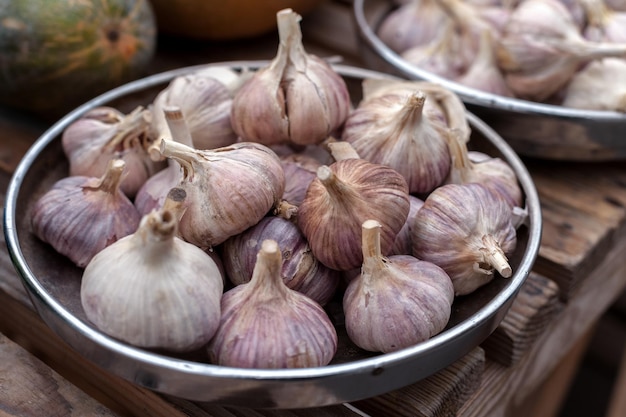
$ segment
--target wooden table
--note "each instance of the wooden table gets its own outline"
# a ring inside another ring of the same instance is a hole
[[[278,417],[383,415],[406,416],[551,416],[558,407],[594,324],[626,287],[626,270],[623,259],[626,248],[626,166],[624,162],[600,163],[569,163],[524,159],[539,191],[544,219],[544,232],[539,256],[534,269],[504,320],[493,334],[481,345],[449,367],[418,383],[381,396],[353,403],[305,410],[255,410],[194,403],[158,394],[136,386],[104,371],[77,355],[44,324],[34,311],[3,245],[0,256],[0,416],[169,416],[274,416]],[[274,34],[243,42],[211,43],[163,40],[151,71],[156,72],[178,67],[216,61],[271,59],[277,50]],[[303,28],[307,51],[323,56],[342,55],[345,64],[360,66],[348,2],[334,1],[304,19]],[[25,151],[47,127],[47,123],[24,114],[0,108],[0,190],[3,198],[11,174]]]

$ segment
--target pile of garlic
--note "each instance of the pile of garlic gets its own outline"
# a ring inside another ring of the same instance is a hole
[[[33,209],[33,233],[83,268],[80,299],[87,317],[97,328],[113,337],[139,347],[179,352],[204,350],[208,362],[226,366],[254,368],[320,367],[333,361],[338,345],[337,328],[344,325],[351,341],[364,350],[388,353],[426,340],[447,328],[455,298],[469,294],[497,276],[510,277],[513,272],[506,258],[514,251],[523,196],[514,172],[503,160],[467,149],[471,133],[463,104],[455,94],[427,82],[363,80],[362,98],[354,106],[344,78],[322,59],[303,51],[298,15],[287,8],[277,14],[280,42],[276,58],[264,68],[239,71],[222,67],[209,67],[175,78],[146,108],[140,107],[127,115],[106,107],[92,110],[66,128],[61,140],[70,166],[70,174],[42,196]],[[329,315],[325,308],[334,300],[342,304],[345,321]],[[114,229],[111,218],[126,226]],[[74,261],[73,253],[81,253],[80,262]]]
[[[622,0],[404,0],[383,19],[376,34],[390,48],[411,64],[452,81],[493,94],[574,108],[626,112],[626,1]]]

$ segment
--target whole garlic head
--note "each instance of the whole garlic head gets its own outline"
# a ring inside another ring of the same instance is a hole
[[[122,191],[120,185],[122,180],[125,163],[122,159],[110,160],[105,172],[99,177],[71,176],[60,179],[43,195],[37,200],[33,208],[31,222],[33,233],[43,241],[48,243],[59,253],[66,256],[80,268],[85,267],[94,256],[108,245],[123,237],[135,232],[140,220],[140,215],[134,205]]]
[[[454,298],[454,288],[449,277],[443,269],[430,262],[422,261],[408,255],[399,255],[384,257],[380,251],[380,223],[374,220],[369,220],[363,223],[362,243],[364,260],[360,275],[351,280],[344,294],[343,303],[346,329],[349,337],[355,344],[365,350],[379,352],[392,352],[422,342],[441,332],[448,323]]]
[[[138,190],[148,178],[163,167],[162,163],[152,161],[148,152],[153,139],[150,135],[150,120],[149,113],[141,107],[137,107],[134,111],[128,114],[124,114],[114,108],[106,107],[98,107],[88,112],[68,126],[62,134],[62,144],[64,152],[69,162],[71,176],[83,176],[96,177],[102,175],[111,159],[124,159],[126,166],[126,173],[121,185],[123,191],[129,198],[133,198]]]
[[[477,182],[463,185],[447,184],[439,187],[428,196],[412,221],[412,253],[416,258],[431,262],[443,268],[451,278],[457,295],[468,294],[492,280],[496,270],[502,277],[509,278],[512,274],[512,269],[508,262],[507,256],[513,252],[517,243],[516,231],[512,221],[512,209],[505,200]]]
[[[219,327],[208,348],[210,361],[219,365],[246,368],[292,368],[315,367],[326,365],[332,360],[337,348],[337,333],[325,311],[315,302],[306,296],[288,288],[281,279],[281,250],[274,240],[264,240],[261,246],[250,282],[239,285],[225,292],[221,300],[222,314]]]
[[[183,176],[180,185],[187,192],[188,208],[180,222],[180,233],[184,239],[204,249],[210,248],[243,231],[257,223],[281,200],[285,185],[284,173],[278,157],[271,149],[258,143],[242,142],[211,150],[196,150],[186,145],[169,140],[163,139],[161,143],[161,152],[165,157],[175,159],[183,168]]]
[[[391,168],[380,164],[375,164],[362,159],[352,158],[337,161],[329,166],[323,165],[318,169],[317,176],[310,184],[305,198],[298,210],[298,225],[307,239],[316,258],[326,266],[336,270],[345,271],[358,267],[363,263],[361,245],[361,225],[365,220],[378,217],[383,225],[382,250],[385,255],[390,252],[396,236],[405,223],[410,209],[407,183],[403,176]]]
[[[324,140],[343,123],[350,109],[350,99],[347,87],[342,77],[328,64],[317,56],[306,53],[302,44],[302,35],[299,24],[301,16],[289,9],[284,9],[277,13],[278,30],[280,41],[277,55],[268,66],[260,69],[245,83],[235,95],[232,107],[231,118],[232,127],[242,140],[262,143],[268,145],[288,142],[300,145],[317,144]]]
[[[136,232],[114,243],[97,254],[86,267],[82,277],[81,290],[81,302],[87,318],[99,329],[106,334],[133,345],[148,348],[159,348],[174,351],[189,351],[202,347],[212,338],[219,324],[220,314],[220,300],[223,290],[223,278],[217,265],[209,255],[194,245],[184,241],[176,236],[178,220],[185,200],[179,200],[177,204],[165,204],[163,208],[144,216]]]

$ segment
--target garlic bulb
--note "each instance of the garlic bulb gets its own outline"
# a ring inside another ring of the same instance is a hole
[[[356,268],[362,264],[362,255],[360,239],[362,222],[370,218],[380,218],[383,226],[382,250],[385,255],[389,252],[396,236],[406,221],[409,211],[408,188],[405,178],[393,169],[383,165],[372,163],[362,159],[346,159],[337,161],[329,166],[323,165],[317,170],[317,177],[310,184],[305,198],[299,207],[297,219],[299,226],[309,243],[315,257],[326,266],[337,270],[344,271]]]
[[[626,43],[626,11],[616,11],[611,9],[606,5],[605,0],[579,0],[585,10],[588,22],[583,32],[585,38],[593,41],[602,42]]]
[[[204,249],[220,244],[230,237],[241,232],[260,221],[280,200],[283,194],[285,183],[284,174],[278,157],[272,150],[261,144],[246,142],[236,143],[227,147],[210,150],[197,150],[177,142],[165,139],[161,140],[161,152],[165,157],[175,159],[183,168],[183,178],[180,185],[187,193],[189,206],[180,223],[180,233],[184,239]]]
[[[352,145],[360,157],[374,163],[386,165],[396,170],[406,179],[411,193],[427,193],[442,183],[448,174],[450,167],[450,155],[447,143],[447,130],[437,119],[433,120],[423,110],[427,96],[424,92],[417,90],[406,94],[389,94],[362,101],[347,119],[341,138]]]
[[[104,174],[100,177],[71,176],[60,179],[45,194],[38,198],[33,208],[31,222],[33,233],[40,239],[49,244],[59,253],[67,257],[80,268],[85,267],[95,254],[119,239],[134,232],[139,224],[140,216],[133,204],[120,189],[125,164],[123,160],[111,160]]]
[[[134,197],[137,191],[151,175],[163,168],[163,164],[152,161],[147,151],[152,139],[150,135],[150,118],[148,112],[141,107],[137,108],[127,116],[114,108],[100,107],[91,110],[68,126],[62,134],[62,144],[64,152],[69,161],[70,169],[69,176],[99,176],[106,168],[110,160],[114,158],[124,160],[126,164],[126,173],[121,185],[122,189],[130,198]]]
[[[496,270],[502,277],[509,278],[512,274],[512,270],[506,257],[514,251],[517,241],[516,231],[512,223],[512,212],[508,203],[503,199],[480,184],[472,183],[467,185],[449,184],[439,187],[427,197],[411,224],[413,254],[416,258],[431,262],[443,268],[452,280],[456,295],[468,294],[492,280]]]
[[[601,58],[626,56],[626,44],[616,44],[586,41],[583,37],[565,6],[557,0],[525,0],[512,13],[503,35],[496,46],[498,64],[504,75],[508,86],[517,97],[537,101],[546,100],[568,83],[575,72],[585,63]]]
[[[448,17],[448,21],[440,26],[438,36],[429,43],[419,46],[410,48],[402,53],[403,58],[416,66],[445,78],[454,80],[467,71],[478,51],[480,33],[485,30],[492,31],[494,35],[500,31],[483,18],[476,8],[459,0],[437,0],[438,5]]]
[[[133,345],[146,348],[157,348],[175,351],[190,351],[206,345],[217,329],[220,317],[220,300],[223,290],[223,280],[218,267],[209,255],[197,247],[176,237],[179,212],[184,206],[185,194],[178,190],[172,196],[178,199],[165,204],[163,208],[144,216],[136,232],[112,244],[97,254],[86,267],[83,274],[80,293],[82,306],[88,319],[99,329],[106,334]]]
[[[281,251],[276,241],[264,240],[261,246],[250,282],[235,287],[224,293],[221,302],[222,314],[219,327],[208,348],[209,355],[211,362],[219,365],[246,368],[292,368],[315,367],[326,365],[332,360],[337,348],[337,333],[325,311],[315,302],[304,295],[289,289],[284,283],[281,277]]]
[[[382,21],[377,31],[377,35],[386,45],[397,53],[401,53],[413,47],[421,45],[427,44],[434,40],[444,25],[448,24],[449,18],[440,6],[436,0],[410,0],[391,11]]]
[[[509,203],[511,207],[523,207],[523,194],[515,172],[509,164],[500,158],[494,157],[478,151],[468,151],[466,143],[461,140],[455,139],[453,131],[453,139],[449,141],[450,149],[452,157],[452,166],[448,177],[446,183],[462,184],[475,183],[479,183],[501,196]]]
[[[626,59],[614,58],[606,58],[601,60],[590,63],[574,75],[565,90],[562,105],[566,107],[595,110],[615,111],[626,112]]]
[[[306,53],[302,44],[302,35],[299,24],[301,17],[290,9],[284,9],[277,13],[278,32],[280,40],[277,55],[268,66],[260,69],[239,89],[234,98],[231,114],[231,121],[234,131],[245,141],[257,142],[269,145],[285,142],[289,142],[301,145],[320,143],[342,125],[350,109],[350,97],[344,80],[334,69],[319,57]]]
[[[237,136],[230,125],[230,114],[232,103],[232,98],[240,83],[239,76],[233,69],[221,67],[207,67],[207,68],[174,78],[164,90],[160,92],[153,102],[151,109],[153,120],[153,127],[156,131],[156,136],[159,140],[155,141],[156,150],[160,144],[160,138],[172,138],[164,112],[167,108],[177,107],[183,114],[191,135],[192,143],[182,142],[197,149],[211,149],[229,145],[237,141]]]
[[[362,83],[363,97],[362,101],[367,101],[376,97],[383,96],[390,94],[397,94],[407,96],[416,91],[422,91],[430,98],[424,102],[423,113],[432,121],[439,121],[450,129],[454,131],[458,138],[466,142],[470,140],[471,130],[466,114],[466,110],[465,106],[459,97],[453,92],[435,83],[423,81],[393,81],[378,79],[364,79]]]
[[[381,224],[374,220],[369,220],[363,223],[362,243],[363,247],[363,264],[360,275],[351,280],[344,294],[343,303],[346,330],[351,341],[364,350],[379,352],[390,352],[411,346],[426,340],[442,331],[448,323],[454,298],[454,288],[449,277],[443,269],[430,262],[422,261],[407,255],[384,257],[380,250]]]
[[[327,303],[334,294],[339,282],[339,273],[324,266],[314,257],[308,243],[295,223],[277,216],[267,216],[258,223],[245,231],[228,239],[221,247],[223,263],[227,275],[231,282],[238,285],[249,281],[251,277],[262,242],[268,239],[276,241],[283,252],[282,257],[281,276],[287,287],[306,295],[323,306]]]
[[[495,54],[491,31],[487,30],[483,30],[480,37],[479,46],[475,59],[464,73],[454,81],[460,84],[486,92],[507,97],[513,97],[513,94],[509,88],[498,66]]]

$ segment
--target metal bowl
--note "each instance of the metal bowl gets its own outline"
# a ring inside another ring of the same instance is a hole
[[[458,94],[469,110],[483,120],[508,142],[518,154],[547,159],[589,161],[616,160],[626,158],[626,114],[615,112],[572,109],[561,106],[544,104],[487,93],[448,80],[412,65],[382,42],[377,35],[378,28],[385,17],[397,6],[397,2],[386,0],[353,0],[353,14],[358,33],[361,56],[368,67],[374,70],[395,74],[405,78],[425,80],[439,83]]]
[[[57,122],[34,143],[18,166],[8,187],[4,217],[4,230],[9,253],[37,311],[47,325],[80,354],[108,371],[143,387],[189,400],[261,408],[295,408],[330,405],[375,396],[410,384],[426,377],[447,366],[480,344],[499,324],[529,273],[538,253],[541,231],[541,215],[537,192],[526,168],[512,149],[494,132],[475,116],[468,114],[472,133],[470,141],[472,147],[502,158],[512,166],[518,177],[526,199],[528,222],[519,229],[517,250],[510,260],[515,274],[509,279],[498,278],[470,295],[458,298],[454,303],[451,320],[443,332],[420,344],[389,354],[371,354],[356,348],[347,338],[342,319],[340,301],[326,308],[337,326],[340,342],[336,357],[330,365],[316,368],[271,370],[231,368],[209,364],[199,352],[182,355],[137,348],[116,340],[100,332],[87,320],[80,304],[80,281],[82,271],[31,234],[30,215],[34,202],[57,180],[68,175],[68,164],[62,150],[60,137],[65,128],[95,106],[108,105],[128,112],[140,104],[146,105],[175,77],[197,70],[199,65],[158,74],[121,86],[86,103]],[[335,69],[345,78],[355,101],[360,99],[361,81],[365,78],[393,78],[389,75],[336,64]],[[259,68],[264,62],[230,62],[210,65],[225,65],[234,69]]]

